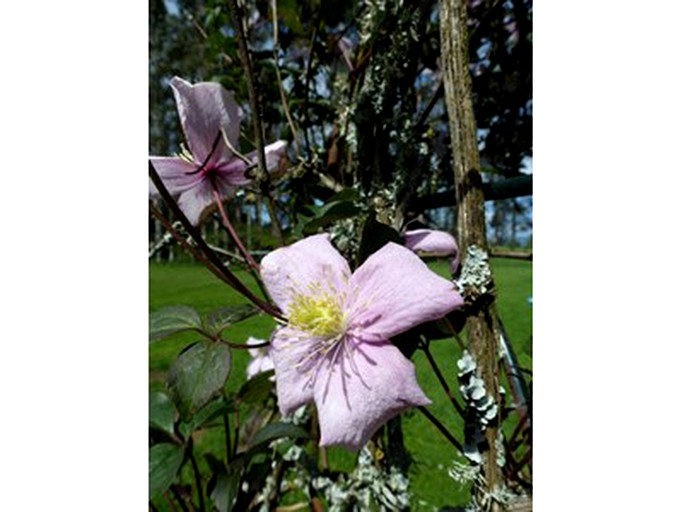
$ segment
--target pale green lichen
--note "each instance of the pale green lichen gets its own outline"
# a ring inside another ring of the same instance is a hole
[[[488,425],[497,417],[498,407],[494,398],[486,392],[484,381],[478,376],[476,371],[477,367],[476,362],[468,351],[464,351],[462,357],[457,361],[458,373],[458,379],[460,383],[460,391],[463,397],[467,408],[464,432],[465,440],[463,447],[465,458],[476,464],[481,464],[482,458],[479,448],[480,444],[484,442],[484,433]]]
[[[489,265],[487,251],[476,245],[471,245],[467,247],[460,276],[456,281],[456,285],[459,291],[467,302],[473,302],[480,297],[486,294],[493,292],[493,282],[492,273]]]

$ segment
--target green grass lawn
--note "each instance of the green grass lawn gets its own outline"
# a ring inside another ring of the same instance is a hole
[[[414,460],[411,471],[412,510],[431,510],[465,503],[468,499],[468,491],[459,487],[448,475],[448,469],[458,454],[428,420],[418,412],[410,412],[404,415],[403,423],[405,443]],[[167,305],[184,304],[194,306],[201,314],[222,306],[246,303],[244,299],[220,281],[202,266],[186,263],[164,264],[150,263],[149,272],[150,300],[149,309],[153,311]],[[531,293],[532,262],[510,259],[493,259],[492,263],[498,298],[498,309],[522,367],[531,369],[531,308],[527,300]],[[462,440],[462,423],[445,395],[422,352],[418,351],[413,358],[420,384],[433,403],[430,409],[458,438]],[[197,338],[197,334],[179,334],[165,340],[151,344],[149,350],[150,390],[162,390],[165,373],[182,349]],[[445,339],[431,343],[431,352],[453,389],[457,389],[457,360],[461,354],[455,341]],[[267,339],[275,325],[270,317],[259,315],[231,327],[224,333],[231,342],[242,343],[250,336]],[[245,371],[249,356],[246,351],[234,350],[232,375],[228,383],[228,390],[235,391],[245,380]],[[329,454],[331,466],[350,468],[355,457],[342,449],[332,449]],[[207,437],[203,449],[221,452],[222,440]],[[432,269],[447,277],[449,272],[447,263],[432,263]],[[237,273],[246,283],[252,279],[248,276]],[[196,446],[202,450],[201,442]]]

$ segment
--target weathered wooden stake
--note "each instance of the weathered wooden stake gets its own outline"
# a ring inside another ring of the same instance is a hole
[[[468,247],[476,246],[488,252],[484,211],[484,200],[472,96],[472,86],[469,71],[467,17],[465,0],[442,0],[440,10],[441,57],[444,75],[445,97],[448,112],[456,190],[458,243],[462,254],[466,256]],[[494,397],[498,397],[499,381],[497,372],[498,348],[495,321],[496,317],[494,303],[485,304],[468,317],[466,324],[470,349],[476,361],[487,392]],[[492,494],[502,483],[502,477],[497,461],[496,441],[498,430],[497,426],[489,426],[485,432],[488,448],[483,454],[483,468],[486,481],[485,494]],[[488,509],[494,511],[503,509],[499,504],[485,499],[483,495],[475,496],[478,503],[489,501]]]

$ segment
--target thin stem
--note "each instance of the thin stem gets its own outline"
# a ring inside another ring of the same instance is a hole
[[[445,323],[447,328],[458,344],[462,351],[466,350],[465,344],[447,316],[442,318]]]
[[[226,267],[216,255],[208,246],[198,231],[189,221],[170,194],[150,160],[149,165],[149,175],[160,194],[164,200],[169,206],[175,215],[181,222],[184,228],[192,237],[204,254],[215,267],[223,276],[223,280],[251,301],[265,312],[277,318],[283,319],[282,314],[276,306],[262,300],[257,297],[231,272]]]
[[[238,49],[247,80],[247,85],[250,101],[253,111],[253,117],[254,131],[260,170],[260,174],[259,179],[267,184],[270,180],[266,164],[264,138],[264,134],[261,117],[262,115],[256,85],[256,81],[249,51],[247,47],[247,41],[246,28],[244,24],[244,18],[241,14],[241,10],[238,4],[237,0],[229,0],[228,5],[230,9],[236,30],[237,35]]]
[[[225,227],[234,243],[237,245],[238,249],[245,259],[248,265],[248,270],[257,284],[263,296],[267,300],[268,298],[268,294],[260,277],[260,266],[253,258],[248,250],[244,246],[239,236],[230,221],[228,216],[223,208],[222,201],[216,189],[213,191],[216,204],[217,204],[223,226]]]
[[[423,125],[426,121],[430,113],[436,104],[437,100],[442,97],[444,92],[444,88],[443,79],[439,79],[439,84],[436,89],[424,111],[421,114],[418,121],[416,126],[419,127]]]
[[[230,221],[223,207],[222,201],[218,192],[215,188],[213,191],[214,198],[218,208],[223,225],[228,232],[231,238],[238,248],[240,252],[246,260],[251,270],[257,273],[260,272],[260,268],[258,264],[244,246],[242,242]]]
[[[296,152],[300,155],[300,151],[297,131],[290,113],[289,104],[283,87],[281,75],[278,63],[279,55],[279,50],[278,33],[279,29],[278,25],[277,8],[277,0],[272,0],[271,5],[273,13],[273,42],[274,64],[278,86],[283,107],[288,123],[291,129]]]
[[[201,512],[205,512],[204,498],[203,493],[203,489],[201,483],[201,476],[193,451],[193,444],[191,436],[190,438],[188,448],[188,456],[192,466],[193,471],[199,499],[199,508]]]
[[[154,205],[150,202],[150,209],[152,213],[164,226],[181,245],[181,246],[187,250],[197,259],[201,262],[215,275],[229,285],[231,286],[234,284],[225,277],[203,254],[190,245],[187,241],[173,226]]]
[[[520,413],[520,418],[519,422],[516,427],[508,442],[513,450],[520,443],[514,443],[518,435],[523,432],[529,429],[525,427],[527,427],[528,423],[528,410],[526,410],[522,413]]]
[[[177,508],[169,495],[168,491],[166,491],[163,495],[163,497],[165,501],[169,506],[172,512],[177,512]]]
[[[229,414],[226,410],[223,415],[225,434],[226,456],[226,462],[228,466],[232,458],[231,440]]]
[[[264,348],[270,345],[269,341],[261,343],[255,344],[239,344],[231,342],[225,340],[221,340],[232,348],[237,349],[249,349]]]
[[[431,354],[428,347],[428,343],[423,343],[422,348],[436,376],[445,392],[449,398],[451,402],[454,407],[458,412],[463,419],[465,418],[465,412],[461,405],[457,401],[455,397],[452,393],[436,362]]]
[[[313,57],[315,40],[316,40],[322,12],[322,6],[318,11],[317,19],[313,31],[310,43],[309,56],[307,63],[305,75],[304,96],[303,112],[304,122],[303,128],[304,138],[306,146],[307,156],[310,159],[311,152],[308,134],[308,116],[309,90]]]
[[[436,426],[436,427],[456,449],[462,453],[464,453],[464,450],[462,446],[450,433],[438,419],[434,416],[423,406],[418,406],[417,409],[431,422]]]
[[[319,457],[319,450],[320,432],[318,416],[317,408],[313,408],[311,412],[311,419],[310,432],[312,440],[311,447],[311,458],[315,463],[317,468]]]
[[[189,512],[189,510],[185,501],[178,489],[178,486],[174,484],[175,485],[171,485],[171,490],[174,496],[179,503],[181,508],[184,512]]]
[[[262,188],[262,192],[265,197],[266,201],[266,205],[271,222],[275,228],[278,241],[281,247],[285,245],[285,241],[281,225],[277,216],[275,208],[273,199],[267,190],[265,192]]]
[[[235,420],[234,437],[234,441],[232,453],[236,454],[238,449],[239,435],[239,412],[238,408],[236,408],[235,413]]]
[[[532,453],[531,446],[521,458],[518,462],[513,459],[513,463],[510,469],[511,473],[515,474],[523,468],[526,464],[531,462]]]

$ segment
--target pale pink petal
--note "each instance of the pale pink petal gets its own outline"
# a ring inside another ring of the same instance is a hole
[[[320,446],[342,445],[352,450],[357,450],[364,445],[382,424],[411,406],[431,404],[417,383],[414,366],[393,344],[386,342],[380,343],[362,343],[346,357],[339,357],[330,372],[329,359],[324,363],[317,376],[314,395],[320,423],[321,433]]]
[[[388,338],[403,332],[424,322],[440,318],[449,312],[463,305],[463,300],[456,290],[454,283],[441,277],[428,268],[426,264],[413,252],[391,241],[369,257],[354,273],[350,281],[350,293],[347,306],[351,324],[356,329],[361,329]]]
[[[350,275],[350,270],[347,262],[332,245],[328,234],[320,234],[305,238],[289,246],[278,249],[266,255],[261,262],[261,275],[268,292],[277,305],[288,315],[289,311],[288,307],[292,299],[297,295],[302,294],[309,295],[315,291],[321,289],[334,296],[338,296],[344,292]]]
[[[248,185],[252,180],[245,176],[245,172],[248,166],[244,161],[238,158],[233,158],[228,162],[222,163],[216,170],[216,174],[220,176],[224,183],[230,185],[231,187],[235,187]]]
[[[188,175],[187,173],[192,172],[196,167],[179,157],[169,157],[151,156],[149,158],[152,164],[167,188],[170,194],[176,195],[186,190],[194,185],[198,179],[196,175]],[[149,186],[150,197],[158,197],[159,193],[150,179]]]
[[[435,256],[449,256],[456,255],[458,251],[457,245],[454,237],[449,233],[444,231],[425,229],[417,229],[404,232],[405,243],[406,247],[418,253]]]
[[[180,194],[178,201],[178,205],[188,219],[191,224],[197,225],[201,222],[203,212],[215,202],[213,191],[214,190],[209,179],[202,179],[193,187]]]
[[[264,149],[266,160],[266,164],[268,171],[275,175],[277,175],[283,166],[282,165],[285,161],[287,142],[283,140],[280,140],[268,145]]]
[[[310,357],[318,342],[317,338],[305,336],[300,332],[288,327],[284,327],[277,330],[272,337],[269,354],[274,366],[276,381],[276,390],[279,408],[283,415],[290,414],[303,405],[313,400],[313,381],[311,377],[311,364],[315,361]]]
[[[262,354],[264,351],[267,352],[267,346],[262,348],[252,348],[246,349],[253,359],[254,358]],[[265,343],[265,340],[257,338],[250,336],[246,341],[246,345],[259,345]]]
[[[208,163],[212,165],[230,158],[232,154],[221,137],[215,151],[211,152],[214,143],[222,127],[225,131],[231,144],[236,147],[239,141],[240,117],[240,110],[234,99],[232,92],[227,90],[218,83],[212,82],[201,82],[193,85],[178,77],[174,77],[170,83],[174,93],[181,122],[188,146],[198,165],[204,162],[211,153]]]
[[[274,143],[267,145],[264,149],[266,160],[266,166],[273,179],[282,175],[285,169],[286,159],[286,152],[287,142],[283,140],[279,140]],[[245,155],[251,162],[257,162],[258,156],[258,151],[253,151]]]
[[[274,369],[274,365],[270,356],[266,355],[258,355],[249,362],[247,366],[246,373],[247,379],[250,379],[259,374],[270,370]],[[274,381],[274,376],[269,379]]]

